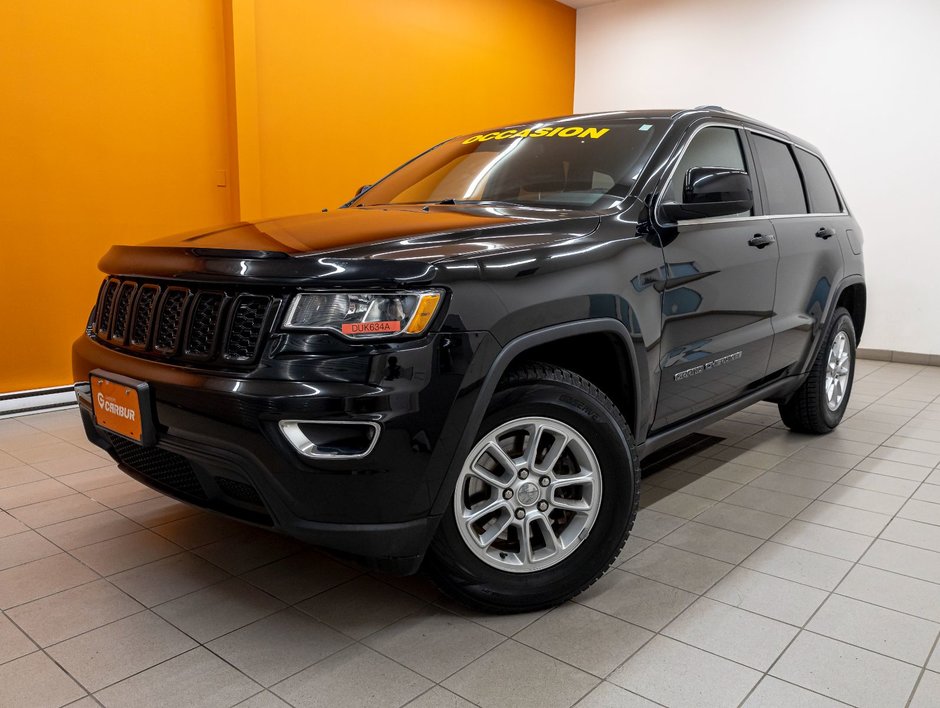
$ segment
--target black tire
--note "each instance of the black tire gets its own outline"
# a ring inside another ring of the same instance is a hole
[[[801,386],[786,402],[778,404],[781,419],[787,427],[796,432],[819,435],[831,432],[842,421],[850,396],[854,378],[856,351],[856,338],[853,321],[847,310],[840,307],[835,310],[831,324],[814,361],[808,377]],[[834,410],[830,410],[827,400],[826,389],[826,377],[829,354],[834,341],[840,332],[844,333],[848,341],[849,363],[848,379],[844,395],[839,406]]]
[[[505,375],[498,388],[475,440],[479,441],[502,424],[529,416],[549,418],[571,427],[589,444],[597,460],[602,484],[599,509],[587,535],[571,553],[550,567],[529,572],[510,572],[487,564],[469,549],[458,529],[454,502],[449,504],[428,554],[427,568],[443,591],[464,604],[492,613],[509,613],[531,611],[554,606],[576,595],[594,583],[614,562],[623,546],[636,516],[640,486],[640,470],[633,437],[621,413],[608,397],[589,381],[570,371],[546,364],[532,363],[515,369]]]

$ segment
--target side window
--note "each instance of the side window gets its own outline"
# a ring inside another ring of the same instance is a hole
[[[743,153],[737,129],[720,127],[708,127],[697,133],[682,156],[671,181],[664,193],[663,200],[668,203],[682,203],[683,185],[688,170],[697,167],[721,167],[739,170],[746,170]]]
[[[769,215],[798,214],[807,213],[807,207],[801,179],[789,147],[786,143],[759,135],[753,135],[754,146],[758,156],[767,191],[768,206],[765,210]]]
[[[821,160],[814,155],[796,147],[794,151],[804,179],[810,202],[811,211],[817,213],[839,213],[842,209],[839,199],[831,178]]]

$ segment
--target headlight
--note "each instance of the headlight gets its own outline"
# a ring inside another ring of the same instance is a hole
[[[420,334],[426,330],[442,299],[441,291],[379,293],[303,293],[296,295],[291,303],[283,323],[283,328],[308,330],[321,329],[332,330],[352,338],[386,337],[404,334]]]

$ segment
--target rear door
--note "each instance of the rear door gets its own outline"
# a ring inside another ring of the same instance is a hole
[[[654,429],[660,429],[737,398],[765,375],[773,338],[772,318],[778,256],[772,223],[761,214],[754,165],[741,130],[732,125],[708,125],[695,131],[676,161],[659,203],[682,199],[681,186],[688,170],[695,167],[724,167],[749,172],[757,205],[751,212],[722,217],[695,219],[661,227],[661,235],[667,274],[663,297],[661,380]]]
[[[775,336],[768,368],[768,373],[795,373],[805,361],[815,337],[820,330],[834,287],[842,277],[843,261],[840,242],[844,237],[848,220],[827,169],[819,157],[799,147],[767,135],[752,132],[749,136],[762,176],[765,203],[775,231],[780,258],[778,271],[773,323]]]

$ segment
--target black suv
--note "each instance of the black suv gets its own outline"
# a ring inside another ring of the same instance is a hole
[[[625,541],[637,511],[640,466],[644,458],[711,422],[761,400],[777,402],[785,425],[801,433],[827,433],[841,421],[851,392],[856,345],[867,309],[859,230],[818,151],[791,135],[716,106],[689,110],[589,114],[508,127],[449,140],[416,157],[335,211],[252,223],[130,247],[114,246],[99,264],[107,276],[84,334],[73,346],[76,389],[88,438],[109,451],[129,475],[176,498],[365,559],[377,568],[413,573],[424,563],[448,593],[486,610],[513,611],[551,606],[585,589],[611,565]]]

